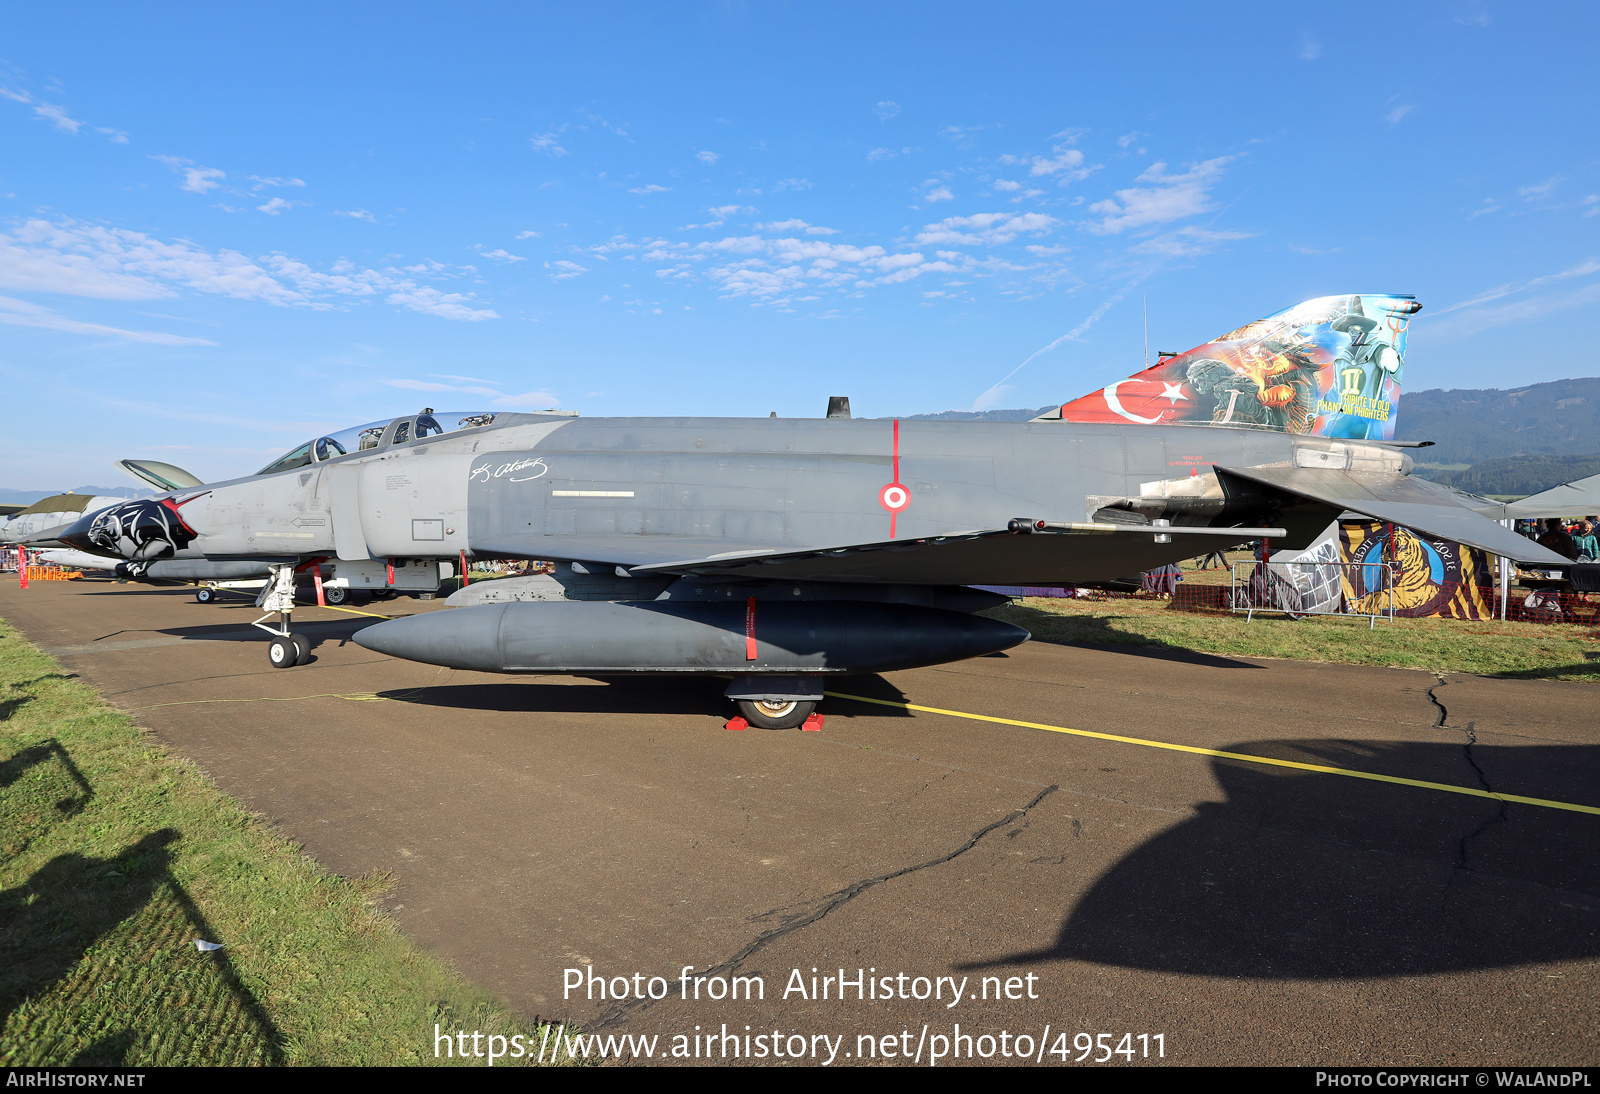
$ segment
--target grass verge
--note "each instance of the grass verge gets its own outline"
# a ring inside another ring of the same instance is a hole
[[[1314,616],[1298,620],[1264,614],[1247,623],[1242,615],[1172,611],[1167,601],[1134,599],[1097,601],[1030,598],[983,613],[1028,628],[1039,642],[1153,646],[1214,654],[1406,668],[1530,679],[1600,682],[1600,642],[1591,626],[1422,618],[1380,622],[1371,630],[1366,619]]]
[[[402,937],[375,905],[389,879],[334,877],[220,791],[194,765],[171,756],[123,714],[0,621],[0,1065],[359,1065],[434,1064],[433,1029],[475,1031],[540,1040],[502,1006]],[[195,939],[225,944],[221,950],[199,952]]]

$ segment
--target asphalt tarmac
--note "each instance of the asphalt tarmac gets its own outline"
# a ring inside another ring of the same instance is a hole
[[[0,614],[332,870],[348,876],[388,870],[399,880],[387,905],[406,934],[521,1011],[620,1036],[655,1037],[653,1058],[765,1063],[939,1062],[1135,1064],[1590,1065],[1600,1062],[1600,691],[1587,685],[1219,657],[1158,649],[1043,645],[936,668],[835,682],[826,706],[823,732],[726,731],[721,682],[698,679],[511,678],[441,669],[379,657],[348,640],[371,617],[310,607],[295,616],[316,647],[311,665],[274,670],[247,600],[196,604],[191,591],[89,581],[0,586]],[[442,603],[402,599],[361,609],[387,615],[440,609]],[[1550,804],[1509,803],[1414,783],[1514,794]],[[1108,740],[1011,724],[1025,722],[1147,741]],[[1218,755],[1215,751],[1339,770],[1329,773]]]

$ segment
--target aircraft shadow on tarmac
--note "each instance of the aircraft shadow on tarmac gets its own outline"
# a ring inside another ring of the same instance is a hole
[[[0,890],[0,1058],[51,1064],[117,1066],[143,1042],[144,1063],[207,1063],[283,1063],[282,1038],[260,1003],[240,979],[224,949],[200,954],[193,939],[216,940],[217,934],[169,867],[178,831],[166,828],[148,834],[109,858],[69,852],[55,856],[13,888]],[[95,795],[89,783],[59,743],[53,740],[24,749],[0,763],[0,856],[12,862],[40,836],[75,819]],[[162,1023],[159,1043],[140,1024],[145,1017]],[[172,997],[176,988],[185,998],[181,1017],[175,1017]],[[56,1002],[27,1007],[53,994]],[[191,965],[207,967],[197,976]]]
[[[1070,960],[1177,973],[1285,979],[1405,976],[1587,958],[1600,952],[1600,816],[1358,779],[1216,759],[1212,766],[1228,800],[1200,805],[1198,815],[1150,840],[1103,874],[1067,914],[1053,947],[1012,954],[969,967]],[[1325,741],[1252,741],[1226,750],[1464,786],[1487,786],[1498,792],[1600,806],[1600,748],[1588,746],[1495,747],[1430,744]]]
[[[723,713],[730,717],[737,711],[721,694],[725,685],[721,678],[634,675],[624,676],[572,677],[573,683],[551,683],[547,677],[501,683],[448,685],[378,692],[381,697],[423,705],[454,709],[487,710],[515,713],[681,714],[702,716]],[[853,676],[830,682],[830,688],[847,685],[851,692],[903,704],[905,693],[879,676]],[[901,708],[873,706],[870,713],[875,717],[911,717],[911,711]],[[827,713],[845,716],[850,712],[842,705]],[[606,686],[592,686],[577,681],[594,681]]]

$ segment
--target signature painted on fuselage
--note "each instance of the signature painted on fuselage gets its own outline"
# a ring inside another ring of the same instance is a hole
[[[495,466],[490,462],[472,468],[469,474],[469,481],[489,482],[492,478],[509,477],[509,482],[525,482],[540,478],[548,473],[549,469],[542,458],[529,458]],[[524,475],[519,472],[530,472]]]

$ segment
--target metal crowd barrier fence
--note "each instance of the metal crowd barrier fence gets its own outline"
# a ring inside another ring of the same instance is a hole
[[[1346,615],[1368,617],[1372,628],[1380,617],[1392,622],[1396,615],[1395,591],[1397,570],[1391,563],[1354,563],[1323,561],[1289,562],[1233,561],[1228,606],[1233,613],[1245,612],[1249,622],[1256,612],[1277,612],[1296,618],[1307,615]]]

